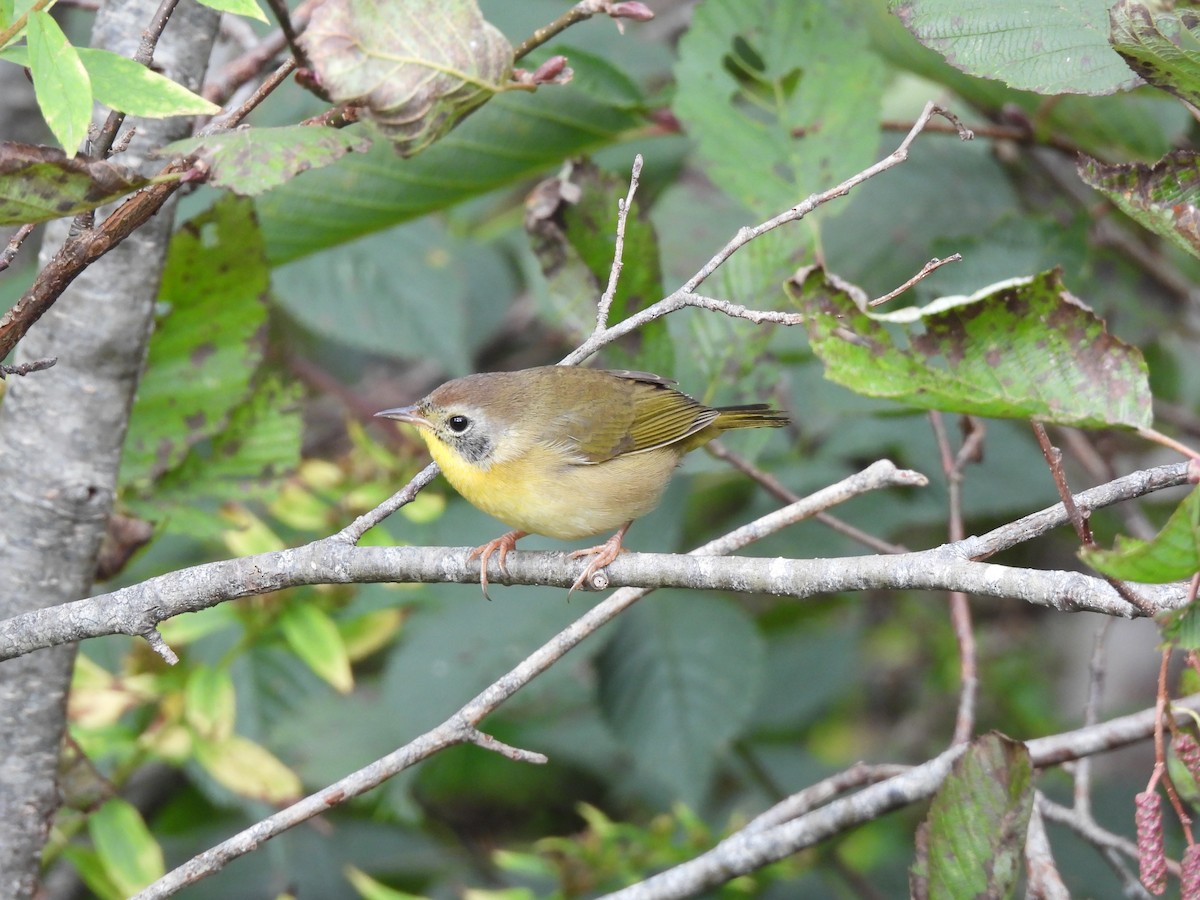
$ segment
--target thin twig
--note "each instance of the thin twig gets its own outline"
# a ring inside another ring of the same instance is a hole
[[[4,250],[0,254],[0,271],[7,269],[15,258],[23,242],[36,226],[32,222],[21,226],[13,234]]]
[[[874,308],[887,302],[906,291],[945,264],[962,261],[961,254],[955,253],[943,259],[934,258],[927,262],[920,271],[896,288],[884,295],[871,301],[867,306]]]
[[[618,209],[615,233],[614,253],[607,286],[597,305],[596,330],[603,330],[607,325],[609,316],[616,294],[623,265],[623,253],[626,225],[638,187],[643,166],[643,156],[636,154],[632,165],[628,192],[624,199],[618,201]]]
[[[538,47],[547,42],[568,28],[604,11],[611,4],[611,0],[583,0],[549,24],[537,29],[514,49],[514,62],[518,61]]]
[[[1106,642],[1113,619],[1105,619],[1097,629],[1093,642],[1093,650],[1089,660],[1087,696],[1084,709],[1084,725],[1089,726],[1095,724],[1099,719],[1099,712],[1103,697],[1103,691],[1106,672]],[[1077,763],[1073,773],[1074,808],[1079,815],[1090,818],[1092,814],[1090,789],[1091,764],[1090,757],[1086,757]]]
[[[1200,460],[1200,452],[1148,426],[1138,428],[1137,432],[1140,436],[1180,453],[1188,458]]]
[[[0,364],[0,380],[9,375],[23,376],[32,372],[45,370],[53,366],[57,363],[57,357],[40,359],[18,364]]]
[[[959,653],[960,677],[960,691],[952,744],[968,742],[974,730],[975,712],[979,686],[977,651],[970,608],[966,594],[960,591],[952,591],[949,595],[950,618]],[[947,481],[949,514],[949,539],[953,542],[960,542],[965,536],[961,505],[961,487],[964,465],[976,458],[983,432],[981,428],[975,428],[964,442],[957,455],[952,453],[941,413],[931,410],[929,417],[939,452],[942,468]]]
[[[791,491],[772,475],[760,469],[738,454],[730,450],[719,440],[713,440],[704,449],[711,455],[728,463],[734,468],[750,477],[776,498],[786,503],[793,503],[799,500],[800,496]],[[814,520],[820,522],[835,531],[880,553],[897,554],[909,552],[906,546],[889,542],[870,534],[827,512],[820,512],[813,516]]]
[[[1084,547],[1096,547],[1088,520],[1076,506],[1062,466],[1062,455],[1060,450],[1052,444],[1044,426],[1039,422],[1031,422],[1037,440],[1074,529]],[[1152,607],[1125,583],[1117,579],[1105,575],[1104,577],[1128,602],[1142,610],[1146,615],[1153,615]]]
[[[652,321],[681,308],[715,302],[696,293],[697,288],[735,253],[749,243],[766,233],[802,218],[826,203],[846,195],[854,188],[881,173],[906,161],[912,143],[935,115],[943,116],[954,123],[962,140],[968,140],[973,135],[953,114],[930,102],[897,148],[888,156],[826,191],[811,195],[801,202],[757,226],[741,228],[733,237],[675,292],[650,306],[605,329],[594,332],[574,351],[564,358],[563,364],[579,364],[604,346]],[[764,321],[773,321],[774,317],[791,314],[759,313]]]
[[[134,56],[134,61],[148,68],[153,64],[153,56],[159,39],[180,0],[162,0],[147,28],[142,33],[137,51]],[[114,109],[109,114],[89,148],[89,153],[97,157],[104,157],[108,155],[119,130],[125,118],[125,114]]]

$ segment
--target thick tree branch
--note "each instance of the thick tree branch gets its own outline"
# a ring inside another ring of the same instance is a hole
[[[610,586],[667,587],[754,592],[802,599],[835,592],[880,589],[959,590],[982,597],[1014,599],[1063,611],[1088,611],[1123,617],[1141,614],[1101,579],[1078,572],[1032,570],[980,563],[975,560],[1067,522],[1061,503],[980,537],[907,554],[807,560],[625,553],[605,570]],[[468,548],[422,547],[355,547],[336,536],[297,548],[201,565],[160,576],[107,594],[22,614],[0,622],[0,661],[39,649],[106,634],[148,635],[158,623],[179,614],[206,608],[226,600],[308,584],[371,582],[416,583],[479,583],[479,565],[467,559]],[[497,583],[570,587],[581,565],[563,553],[516,551],[508,556],[507,574],[492,566],[488,577]],[[1075,496],[1079,507],[1091,509],[1186,481],[1186,463],[1135,474]],[[1158,585],[1138,588],[1156,609],[1176,608],[1186,601],[1185,585]],[[770,527],[776,518],[795,513],[790,506],[746,528]]]

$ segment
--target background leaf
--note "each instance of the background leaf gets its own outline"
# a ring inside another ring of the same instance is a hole
[[[954,66],[971,75],[1001,80],[1013,87],[1049,94],[1106,94],[1131,87],[1138,82],[1109,44],[1107,8],[1100,0],[1036,0],[1021,2],[982,0],[891,0],[890,7],[920,41],[941,53]]]
[[[976,739],[955,765],[934,798],[925,824],[928,829],[928,897],[1011,897],[1020,871],[1026,831],[1033,801],[1032,768],[1026,746],[993,732]]]
[[[185,225],[173,239],[159,295],[165,309],[149,347],[148,373],[140,384],[122,464],[123,483],[151,480],[180,462],[190,447],[222,430],[232,410],[248,396],[254,372],[262,356],[261,330],[266,322],[265,298],[268,283],[261,238],[248,203],[229,197]]]
[[[690,805],[703,800],[721,754],[745,724],[753,710],[763,673],[764,647],[753,623],[737,605],[700,594],[688,596],[659,591],[649,602],[640,605],[623,617],[598,660],[600,676],[600,703],[609,724],[628,749],[638,769],[666,783]]]

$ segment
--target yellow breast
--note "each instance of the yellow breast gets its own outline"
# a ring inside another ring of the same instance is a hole
[[[681,453],[670,447],[614,458],[598,464],[586,465],[571,462],[565,454],[543,446],[533,447],[511,459],[486,466],[470,462],[423,428],[421,432],[433,457],[454,488],[473,505],[514,529],[565,540],[592,536],[614,529],[655,509]]]

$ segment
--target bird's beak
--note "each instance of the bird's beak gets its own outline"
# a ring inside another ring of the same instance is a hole
[[[419,414],[419,404],[405,407],[388,409],[375,413],[375,417],[383,417],[418,426],[432,429],[432,423],[426,418]]]

